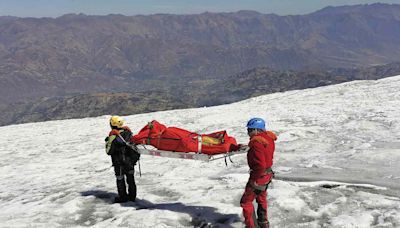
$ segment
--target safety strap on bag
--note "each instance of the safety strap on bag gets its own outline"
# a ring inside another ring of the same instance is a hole
[[[147,143],[145,144],[150,145],[151,144],[151,140],[150,142],[151,139],[150,134],[151,134],[151,130],[152,130],[154,126],[153,125],[150,121],[149,123],[148,121],[149,131],[147,139]]]
[[[202,136],[200,135],[197,136],[198,142],[198,149],[197,153],[201,153],[202,151]]]

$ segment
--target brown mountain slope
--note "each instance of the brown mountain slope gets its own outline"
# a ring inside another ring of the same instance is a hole
[[[258,67],[267,67],[278,70],[287,69],[301,70],[361,66],[400,61],[400,5],[373,4],[344,7],[330,7],[308,15],[288,16],[267,15],[249,11],[240,11],[236,13],[207,13],[196,15],[169,15],[133,16],[111,15],[105,16],[67,15],[54,19],[50,18],[26,18],[0,17],[0,104],[44,97],[62,96],[75,93],[114,92],[129,92],[144,91],[161,87],[169,91],[173,85],[183,87],[195,80],[215,80]]]
[[[172,109],[218,105],[238,101],[259,95],[282,91],[322,86],[360,79],[377,79],[390,76],[400,75],[400,62],[386,65],[359,69],[336,69],[324,72],[309,72],[279,71],[266,68],[256,68],[231,77],[225,80],[211,80],[194,82],[184,87],[176,87],[169,90],[161,89],[153,91],[130,93],[100,93],[51,98],[42,98],[37,101],[0,107],[0,125],[49,120],[73,118],[79,118],[112,114],[125,115]]]

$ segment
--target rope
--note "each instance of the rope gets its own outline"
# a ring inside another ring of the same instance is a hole
[[[142,176],[141,169],[140,160],[139,158],[138,163],[139,172],[140,178]]]

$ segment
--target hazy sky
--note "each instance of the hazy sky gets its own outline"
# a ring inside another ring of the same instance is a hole
[[[126,15],[147,14],[161,13],[184,14],[202,13],[206,11],[211,12],[232,12],[240,10],[255,10],[262,13],[275,13],[280,15],[297,14],[304,14],[312,12],[327,6],[349,5],[373,3],[379,2],[384,3],[396,3],[400,4],[400,0],[325,0],[0,0],[0,16],[5,16],[7,15],[25,17],[55,17],[69,13],[82,13],[90,15],[122,14]]]

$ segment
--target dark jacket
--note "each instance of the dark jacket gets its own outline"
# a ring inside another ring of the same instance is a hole
[[[123,128],[111,130],[108,137],[106,139],[106,151],[108,155],[111,155],[113,165],[115,166],[119,165],[120,166],[134,166],[139,159],[141,155],[135,150],[131,147],[126,145],[126,142],[129,142],[132,135],[131,130],[127,127],[123,127]],[[121,136],[125,141],[125,142],[119,137]]]

